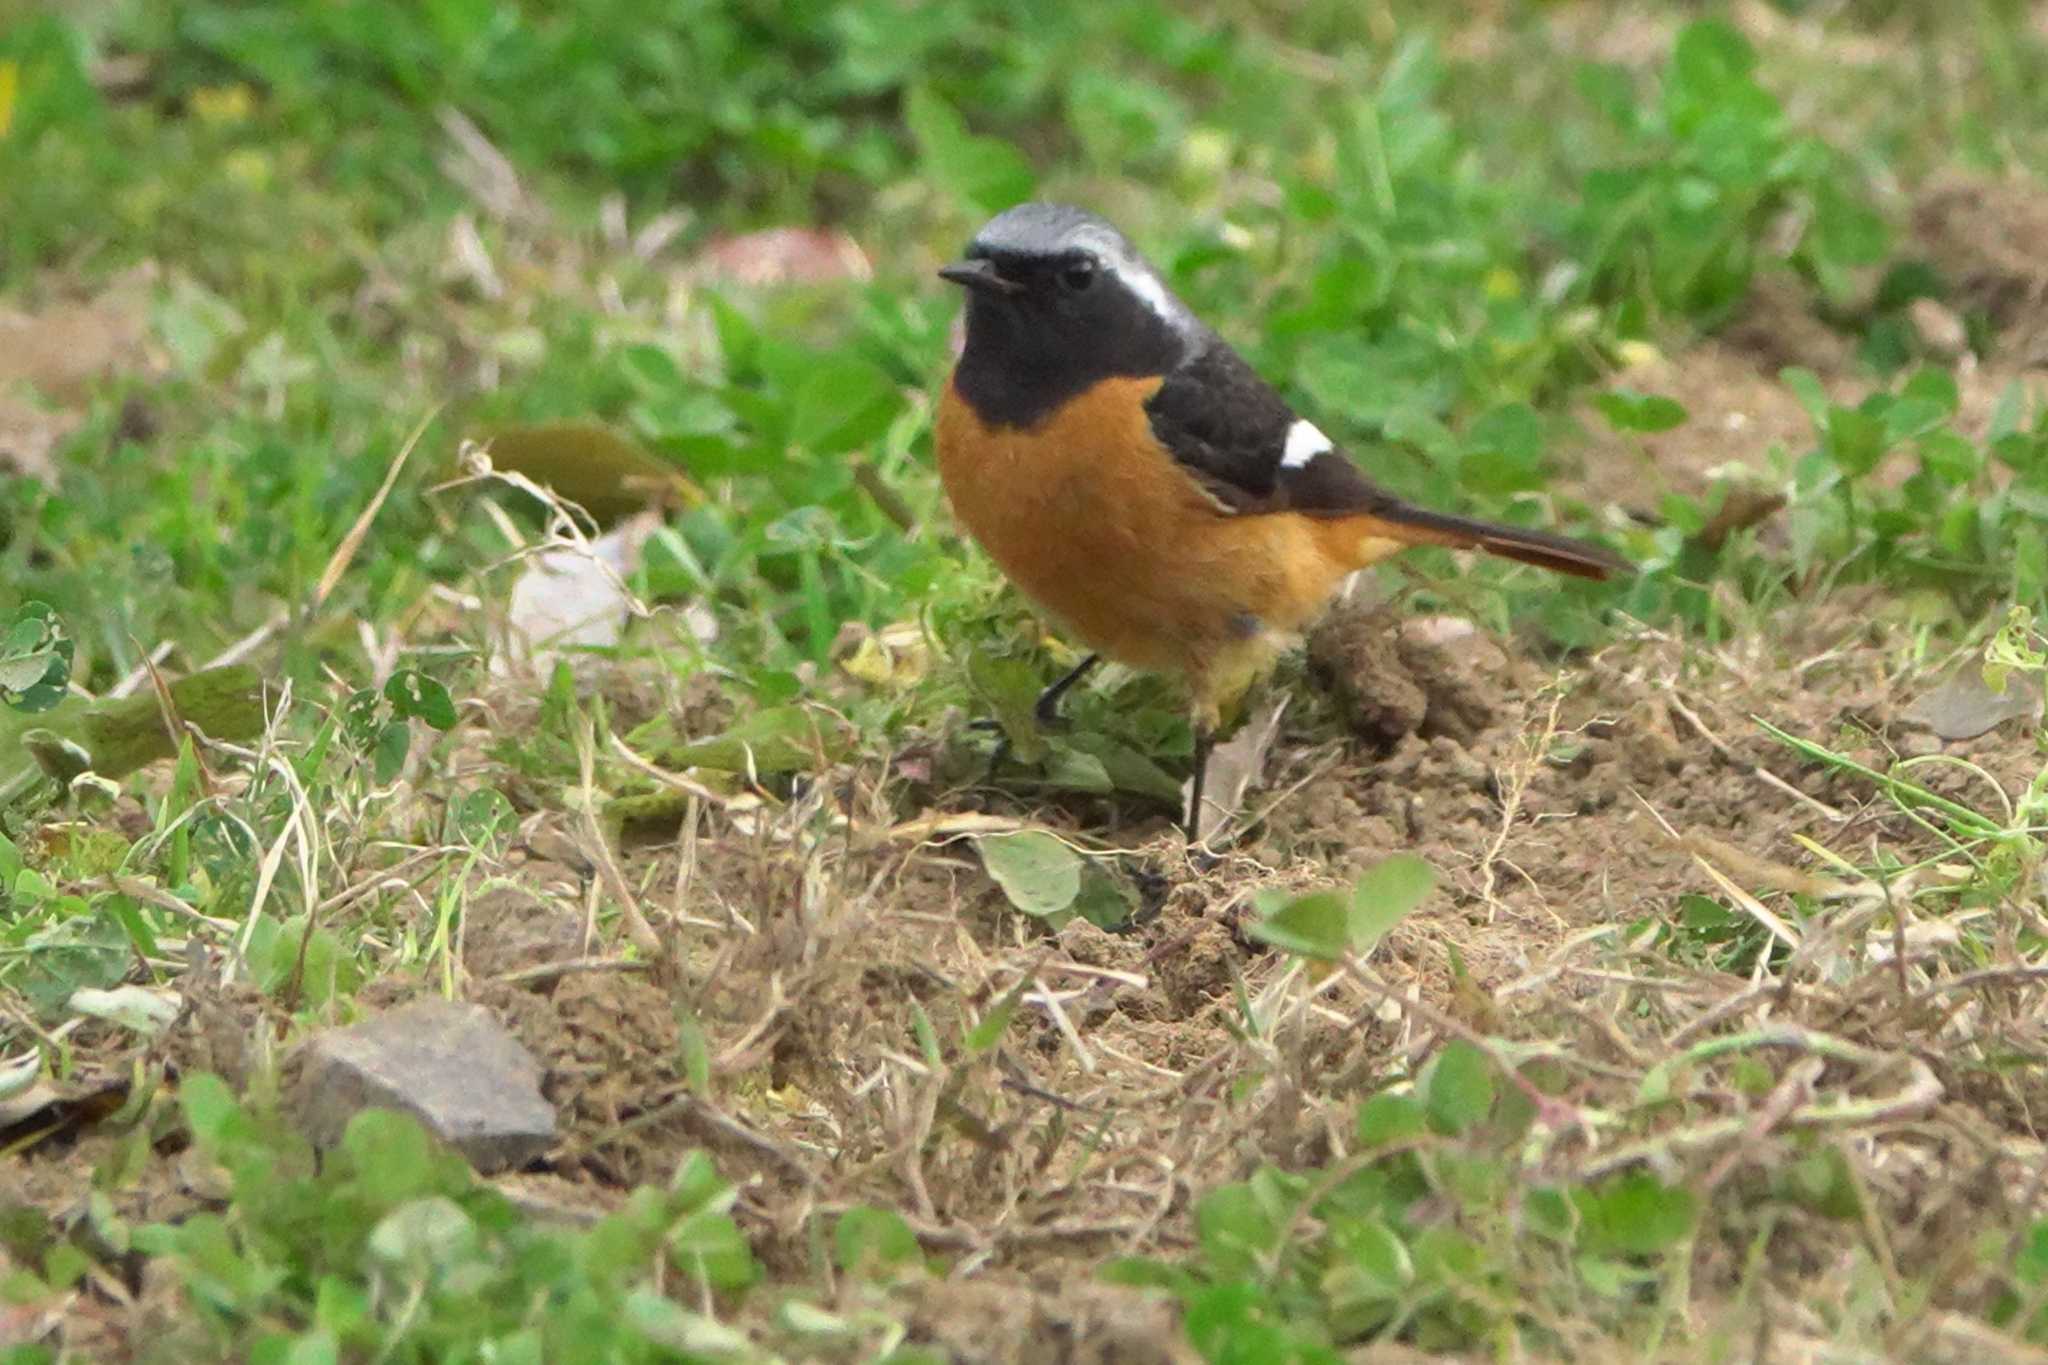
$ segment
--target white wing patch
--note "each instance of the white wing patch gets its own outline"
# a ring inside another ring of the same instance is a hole
[[[1316,456],[1333,450],[1332,441],[1312,423],[1305,419],[1297,419],[1288,430],[1281,463],[1281,469],[1295,469],[1304,466]]]

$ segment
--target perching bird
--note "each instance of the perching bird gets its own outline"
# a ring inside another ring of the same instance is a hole
[[[1040,698],[1040,719],[1050,719],[1061,696],[1102,657],[1183,677],[1190,693],[1196,750],[1186,828],[1196,838],[1209,751],[1221,719],[1288,643],[1321,612],[1346,575],[1416,544],[1475,549],[1597,580],[1631,567],[1604,548],[1552,534],[1428,511],[1377,487],[1315,424],[1300,416],[1171,291],[1155,268],[1108,222],[1076,207],[1030,202],[996,216],[940,275],[967,290],[965,346],[937,409],[936,442],[940,476],[956,516],[1020,591],[1094,651]]]

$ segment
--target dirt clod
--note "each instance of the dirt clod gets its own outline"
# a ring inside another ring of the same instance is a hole
[[[542,1092],[559,1110],[564,1131],[553,1161],[558,1171],[623,1184],[666,1177],[686,1143],[678,1138],[674,1125],[643,1119],[678,1095],[680,1039],[675,1003],[648,979],[620,971],[570,974],[530,990],[499,982],[483,987],[477,997],[500,1012],[508,1029],[540,1060],[543,1069]]]
[[[1353,734],[1386,749],[1411,735],[1444,736],[1467,742],[1497,720],[1499,707],[1486,664],[1500,658],[1499,652],[1449,618],[1430,618],[1406,626],[1384,607],[1334,612],[1310,637],[1309,658],[1311,669],[1330,691]]]
[[[1186,926],[1175,938],[1165,943],[1153,962],[1154,985],[1167,1003],[1171,1018],[1184,1019],[1200,1013],[1215,999],[1228,993],[1239,953],[1228,930],[1219,922],[1202,920]]]
[[[579,957],[583,932],[582,917],[564,905],[538,895],[522,886],[502,885],[485,890],[469,902],[464,926],[465,964],[473,979],[489,979],[522,969]]]
[[[1922,192],[1914,206],[1912,226],[1916,240],[1929,259],[1939,263],[1964,311],[1984,316],[2001,333],[2003,358],[2010,365],[2030,366],[2048,363],[2048,266],[2037,248],[2048,232],[2048,198],[2035,183],[1965,175],[1945,177]]]
[[[1390,620],[1381,613],[1337,613],[1321,625],[1309,639],[1309,663],[1341,710],[1348,728],[1361,738],[1384,747],[1418,731],[1428,710],[1428,696],[1401,663]]]

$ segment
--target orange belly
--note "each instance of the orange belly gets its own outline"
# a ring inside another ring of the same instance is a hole
[[[1238,693],[1270,656],[1276,643],[1309,623],[1349,571],[1402,548],[1402,541],[1370,534],[1383,529],[1363,518],[1315,519],[1292,512],[1232,516],[1212,503],[1154,439],[1144,405],[1161,381],[1123,377],[1107,381],[1028,431],[987,427],[948,383],[935,421],[938,468],[955,515],[1018,589],[1091,648],[1133,666],[1184,674],[1198,696]]]

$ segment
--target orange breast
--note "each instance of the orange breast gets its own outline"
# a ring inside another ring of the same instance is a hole
[[[1243,656],[1252,620],[1262,641],[1300,628],[1319,611],[1341,578],[1355,566],[1360,532],[1352,523],[1318,522],[1294,513],[1232,516],[1219,510],[1156,442],[1144,406],[1159,380],[1122,378],[1104,382],[1028,431],[988,427],[948,384],[936,418],[938,469],[956,516],[1016,586],[1091,648],[1137,667],[1184,673],[1201,685],[1222,656]]]

